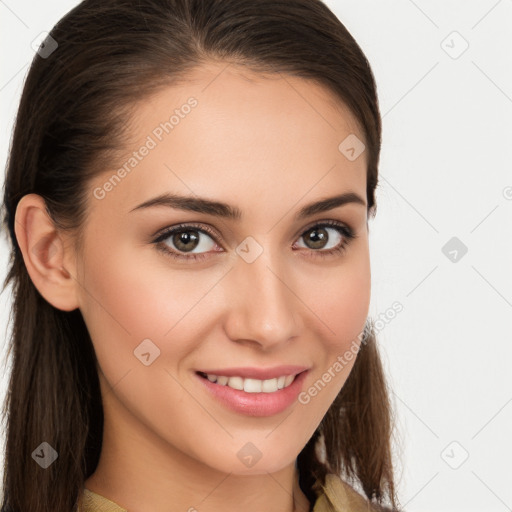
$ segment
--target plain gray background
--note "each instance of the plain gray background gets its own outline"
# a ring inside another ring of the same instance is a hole
[[[512,511],[511,475],[512,379],[510,368],[512,361],[512,122],[512,0],[433,1],[329,0],[325,1],[353,35],[369,59],[377,81],[383,124],[383,135],[376,219],[369,221],[372,270],[372,299],[370,313],[377,320],[398,300],[404,310],[379,324],[378,336],[396,410],[398,442],[395,446],[398,492],[406,511]],[[32,42],[79,2],[62,0],[49,2],[0,0],[0,33],[2,65],[0,84],[1,131],[0,136],[1,161],[5,165],[12,126],[24,79],[34,52]],[[3,358],[9,331],[10,295],[7,289],[0,297]],[[7,263],[8,247],[3,237],[0,243],[2,281]],[[2,368],[2,401],[5,395],[7,369]]]

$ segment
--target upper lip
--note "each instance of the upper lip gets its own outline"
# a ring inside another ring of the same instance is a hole
[[[196,370],[199,372],[212,375],[232,377],[233,376],[239,376],[243,378],[251,378],[261,380],[266,380],[282,376],[295,375],[309,369],[305,366],[291,365],[282,365],[270,368],[244,367],[217,369],[206,369]]]

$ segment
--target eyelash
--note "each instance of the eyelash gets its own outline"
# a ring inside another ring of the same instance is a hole
[[[204,225],[188,224],[180,224],[174,227],[165,229],[152,243],[156,245],[158,249],[171,258],[179,260],[192,260],[194,261],[207,259],[209,253],[189,253],[185,255],[169,249],[167,245],[159,245],[165,240],[175,233],[190,230],[195,230],[209,235],[217,244],[216,235],[211,229]],[[301,237],[308,231],[313,228],[330,227],[336,228],[343,237],[342,241],[334,248],[327,250],[310,250],[315,254],[313,257],[325,258],[337,254],[343,254],[351,241],[358,237],[352,229],[336,221],[329,220],[327,221],[321,221],[311,225],[302,232]]]

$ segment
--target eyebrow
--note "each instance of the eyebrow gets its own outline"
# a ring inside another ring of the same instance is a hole
[[[241,220],[243,216],[242,211],[238,208],[225,203],[195,196],[181,196],[174,194],[165,193],[146,201],[133,208],[130,212],[153,207],[166,207],[188,211],[192,211],[237,221]],[[353,192],[346,192],[339,195],[323,199],[306,205],[297,212],[294,217],[297,221],[321,212],[325,212],[346,204],[353,203],[362,205],[366,207],[366,202],[357,194]]]

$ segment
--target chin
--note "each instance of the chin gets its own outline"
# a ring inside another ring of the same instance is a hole
[[[252,460],[244,460],[243,453],[239,458],[235,453],[235,460],[226,457],[226,453],[224,451],[222,463],[220,465],[218,458],[214,463],[209,465],[221,472],[239,476],[262,475],[279,472],[290,465],[295,463],[296,457],[289,458],[284,455],[280,459],[275,452],[271,453],[266,457],[263,452],[258,460],[258,456],[255,452]]]

